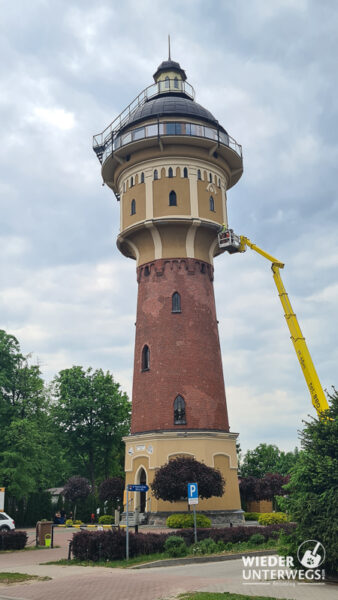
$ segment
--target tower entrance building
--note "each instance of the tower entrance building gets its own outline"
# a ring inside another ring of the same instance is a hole
[[[185,72],[176,61],[168,60],[161,64],[154,75],[155,83],[144,90],[102,134],[94,136],[94,149],[102,165],[102,179],[112,189],[120,204],[120,231],[116,243],[122,254],[136,261],[138,293],[132,403],[131,435],[126,438],[126,483],[151,483],[157,469],[174,457],[186,455],[220,470],[226,482],[224,496],[201,501],[198,509],[232,516],[241,509],[237,475],[236,434],[229,431],[229,427],[213,287],[214,257],[224,252],[218,247],[217,234],[222,223],[227,225],[227,191],[241,178],[243,167],[241,147],[218,122],[213,115],[194,100],[194,90],[187,82]],[[134,494],[135,508],[154,514],[186,510],[186,501],[171,503],[155,499],[149,490],[146,495]]]

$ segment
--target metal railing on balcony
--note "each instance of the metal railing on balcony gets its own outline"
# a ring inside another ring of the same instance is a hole
[[[159,121],[156,123],[142,126],[129,130],[125,133],[115,135],[111,134],[99,151],[94,147],[100,161],[102,164],[115,151],[131,143],[148,138],[160,138],[166,136],[187,136],[201,138],[206,138],[212,140],[219,145],[227,146],[236,152],[242,158],[242,146],[236,142],[236,140],[222,130],[205,125],[187,122]]]
[[[145,88],[110,124],[103,132],[93,136],[93,148],[98,154],[97,149],[104,147],[111,137],[112,133],[116,135],[127,123],[135,111],[147,101],[160,94],[175,93],[183,93],[193,100],[195,96],[194,88],[187,82],[177,78],[162,80]]]

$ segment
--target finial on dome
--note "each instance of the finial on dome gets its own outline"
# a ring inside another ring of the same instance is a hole
[[[171,61],[171,55],[170,40],[170,33],[168,36],[168,61]]]

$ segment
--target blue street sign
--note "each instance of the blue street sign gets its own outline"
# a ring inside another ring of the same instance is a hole
[[[134,484],[129,484],[128,487],[128,491],[135,492],[146,492],[149,490],[149,486],[145,484],[138,484],[140,485]]]
[[[188,483],[188,499],[198,499],[198,487],[197,483]]]

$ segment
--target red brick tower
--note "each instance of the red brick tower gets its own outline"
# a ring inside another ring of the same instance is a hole
[[[156,469],[177,455],[189,455],[221,470],[226,481],[225,496],[202,501],[198,508],[218,515],[223,520],[241,518],[237,474],[236,437],[229,429],[213,285],[213,258],[221,253],[216,238],[221,224],[227,224],[226,191],[238,181],[243,171],[241,148],[228,134],[211,113],[194,101],[194,89],[187,83],[185,73],[178,63],[169,60],[161,63],[154,76],[155,84],[145,89],[102,134],[94,137],[94,149],[102,164],[103,180],[114,192],[121,205],[120,233],[117,240],[119,251],[137,262],[138,297],[133,385],[131,434],[126,440],[126,483],[151,483]],[[154,499],[149,493],[134,496],[135,508],[157,515],[170,511],[186,510],[184,501],[172,504]]]

